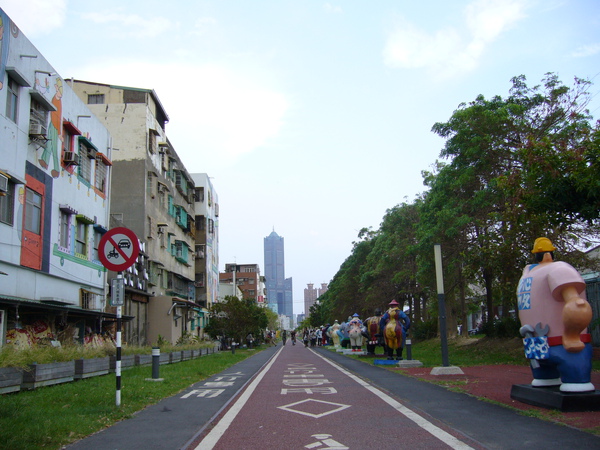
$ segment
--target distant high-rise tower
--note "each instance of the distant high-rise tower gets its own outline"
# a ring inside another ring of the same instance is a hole
[[[314,288],[314,283],[308,283],[306,288],[304,290],[304,309],[305,307],[304,314],[308,317],[310,314],[310,307],[315,303],[317,299],[327,291],[328,287],[328,283],[321,283],[321,288]]]
[[[284,249],[284,238],[279,236],[274,230],[269,236],[264,238],[264,258],[267,298],[269,305],[273,308],[276,303],[277,307],[277,314],[284,315],[293,318],[292,278],[285,278]]]

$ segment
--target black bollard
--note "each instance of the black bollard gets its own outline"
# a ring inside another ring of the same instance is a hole
[[[235,350],[236,344],[235,342],[232,342],[231,346],[232,350],[232,354],[235,354]]]
[[[152,378],[154,379],[158,379],[159,377],[160,355],[160,348],[158,347],[153,347],[152,350]]]
[[[407,360],[412,360],[412,343],[411,339],[407,338],[406,341],[407,356]]]

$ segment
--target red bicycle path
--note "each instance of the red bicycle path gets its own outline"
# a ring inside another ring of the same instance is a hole
[[[281,348],[270,363],[248,389],[248,396],[239,398],[240,407],[231,409],[212,430],[195,442],[197,449],[208,449],[317,448],[356,449],[377,448],[390,448],[400,443],[412,449],[451,448],[483,448],[461,434],[439,423],[435,424],[405,407],[390,396],[313,351],[302,346],[287,345]]]
[[[573,428],[555,424],[532,417],[524,417],[509,409],[417,379],[400,375],[393,371],[345,356],[328,348],[307,349],[301,343],[294,346],[289,343],[285,346],[270,347],[216,375],[193,385],[176,395],[147,408],[127,419],[71,445],[68,449],[207,449],[211,448],[262,449],[316,449],[413,448],[481,448],[522,449],[524,445],[533,448],[600,448],[600,438]]]

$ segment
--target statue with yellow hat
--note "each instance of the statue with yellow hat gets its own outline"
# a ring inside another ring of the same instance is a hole
[[[540,237],[535,240],[532,251],[536,262],[525,267],[518,285],[517,293],[519,318],[522,326],[520,330],[524,340],[526,357],[530,359],[533,377],[532,386],[541,388],[559,386],[561,392],[588,392],[596,390],[591,382],[592,352],[591,337],[587,329],[592,317],[591,305],[586,300],[586,284],[577,270],[567,263],[554,260],[555,247],[548,237]]]

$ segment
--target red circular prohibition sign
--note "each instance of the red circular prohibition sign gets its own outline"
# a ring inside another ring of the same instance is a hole
[[[108,230],[102,237],[99,243],[98,251],[100,261],[107,269],[118,272],[125,270],[134,264],[139,254],[139,247],[138,238],[132,230],[124,227],[119,227]]]

